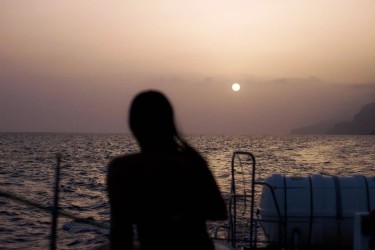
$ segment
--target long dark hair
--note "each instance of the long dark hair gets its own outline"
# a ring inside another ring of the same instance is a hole
[[[144,151],[152,149],[165,150],[165,149],[172,150],[185,150],[189,151],[193,150],[184,139],[180,136],[175,124],[173,107],[165,95],[158,91],[150,90],[151,91],[140,92],[133,100],[130,108],[129,121],[130,129]]]

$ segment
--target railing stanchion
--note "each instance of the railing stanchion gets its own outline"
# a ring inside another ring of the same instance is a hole
[[[52,218],[51,231],[50,250],[55,250],[56,248],[57,230],[58,212],[59,206],[58,208],[59,192],[60,170],[61,156],[61,155],[62,154],[57,154],[56,157],[57,162],[55,172],[55,180],[54,193],[54,197],[52,211]]]

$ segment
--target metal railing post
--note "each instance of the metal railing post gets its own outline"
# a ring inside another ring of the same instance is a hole
[[[58,208],[59,192],[60,170],[61,156],[61,155],[62,154],[57,154],[56,157],[57,162],[55,171],[54,196],[52,211],[52,218],[51,231],[50,250],[55,250],[56,248],[57,230],[58,212],[59,206]]]

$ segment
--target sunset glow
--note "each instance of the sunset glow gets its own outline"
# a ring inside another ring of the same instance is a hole
[[[133,1],[58,1],[34,0],[31,5],[27,0],[3,0],[0,4],[0,131],[129,131],[124,120],[129,102],[135,94],[144,89],[159,89],[171,98],[186,132],[283,133],[296,126],[347,114],[353,115],[363,105],[372,100],[375,89],[375,0],[346,1],[338,0],[295,1],[291,0],[281,1],[221,1],[174,1],[170,0],[152,1],[145,0]],[[237,81],[241,83],[241,95],[229,95],[228,84]],[[258,120],[244,118],[243,114],[249,112]],[[211,110],[222,110],[220,115]],[[226,122],[229,116],[232,122]]]

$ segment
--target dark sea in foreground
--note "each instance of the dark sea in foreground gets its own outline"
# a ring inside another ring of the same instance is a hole
[[[11,192],[46,206],[52,206],[54,175],[57,153],[62,154],[60,206],[64,211],[86,219],[91,219],[103,224],[109,224],[109,207],[105,185],[107,164],[112,158],[125,153],[137,152],[138,148],[131,136],[119,134],[59,134],[37,133],[0,133],[0,191]],[[257,160],[257,178],[261,180],[274,173],[303,176],[320,173],[338,175],[362,174],[375,177],[375,136],[228,136],[194,135],[186,138],[206,159],[224,195],[229,193],[231,156],[233,151],[240,150],[253,152]],[[0,249],[48,249],[51,218],[50,214],[4,197],[0,197]],[[60,216],[58,226],[58,249],[91,249],[108,241],[108,230],[80,223]]]

